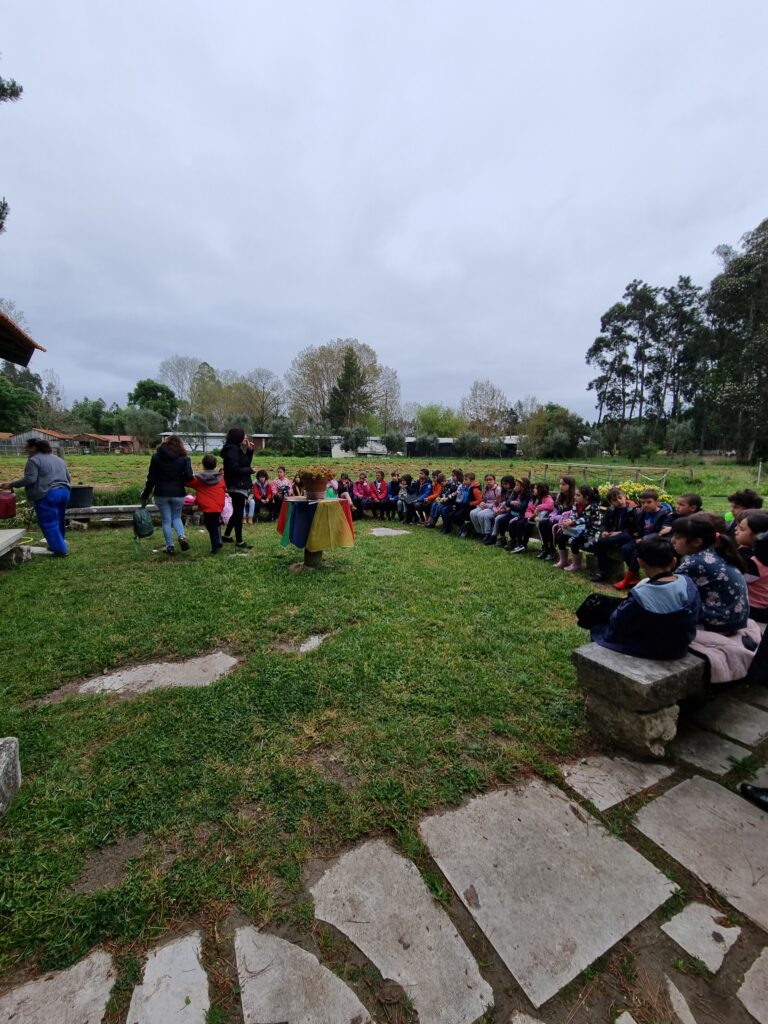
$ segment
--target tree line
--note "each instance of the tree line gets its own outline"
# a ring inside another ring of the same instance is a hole
[[[601,318],[601,331],[587,351],[586,362],[598,372],[587,386],[596,394],[598,418],[592,435],[604,448],[640,449],[666,447],[674,451],[717,449],[735,450],[739,461],[746,462],[768,455],[768,219],[743,236],[738,246],[721,245],[715,250],[722,267],[706,289],[693,283],[689,276],[681,276],[674,285],[658,288],[640,280],[629,282],[623,295]]]

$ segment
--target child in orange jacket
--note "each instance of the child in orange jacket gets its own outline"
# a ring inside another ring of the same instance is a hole
[[[211,541],[211,554],[216,554],[222,549],[221,526],[221,514],[224,508],[226,489],[223,473],[216,469],[217,461],[213,455],[207,454],[202,457],[203,471],[194,477],[188,486],[196,491],[198,508],[203,515],[205,525]]]

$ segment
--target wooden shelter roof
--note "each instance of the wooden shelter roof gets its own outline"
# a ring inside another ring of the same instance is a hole
[[[5,313],[0,310],[0,358],[22,366],[28,365],[35,350],[46,351],[44,347],[35,341]]]

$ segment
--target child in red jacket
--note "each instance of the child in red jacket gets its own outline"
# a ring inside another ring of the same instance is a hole
[[[198,508],[203,515],[205,525],[211,541],[211,554],[217,554],[223,546],[221,535],[221,516],[224,506],[226,494],[226,488],[222,471],[216,470],[217,460],[213,455],[207,454],[202,457],[203,471],[194,477],[188,486],[196,491]]]

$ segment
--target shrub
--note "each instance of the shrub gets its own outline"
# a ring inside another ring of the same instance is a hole
[[[607,482],[598,486],[601,501],[605,502],[607,493],[612,487],[618,486],[627,496],[632,501],[639,505],[640,499],[639,494],[646,489],[652,488],[658,491],[660,500],[669,504],[674,507],[674,498],[668,493],[664,491],[659,487],[649,483],[627,480],[618,484]]]

